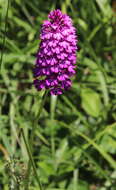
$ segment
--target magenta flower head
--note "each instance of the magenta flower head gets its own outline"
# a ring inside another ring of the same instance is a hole
[[[64,14],[59,10],[55,10],[50,12],[48,16],[49,20],[44,21],[41,32],[40,37],[41,41],[38,53],[37,54],[36,64],[34,70],[34,78],[35,76],[34,84],[37,89],[37,90],[48,89],[49,89],[51,94],[54,95],[58,95],[62,94],[63,90],[68,90],[71,86],[71,82],[70,77],[74,75],[75,73],[76,55],[77,45],[76,47],[77,41],[76,31],[72,24],[72,21],[70,17],[65,14]]]

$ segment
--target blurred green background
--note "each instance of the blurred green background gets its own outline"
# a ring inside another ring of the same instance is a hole
[[[23,190],[24,187],[28,157],[23,140],[20,134],[20,129],[22,126],[28,139],[35,125],[37,125],[36,136],[34,140],[34,158],[36,162],[37,171],[41,181],[47,190],[116,190],[116,96],[116,1],[106,0],[12,0],[0,0],[0,46],[2,62],[0,80],[0,190],[13,190],[12,185],[14,182],[15,190],[19,189],[15,183],[20,184],[20,189]],[[37,92],[33,86],[33,69],[35,61],[35,55],[38,49],[40,31],[43,20],[46,20],[48,13],[52,10],[58,8],[72,17],[74,25],[77,29],[78,38],[77,67],[77,73],[73,79],[73,85],[71,89],[60,96],[56,97],[48,95],[46,102],[39,121],[35,123],[35,118],[37,118],[40,104],[43,92]],[[36,190],[38,189],[33,172],[30,178],[29,190]],[[14,177],[20,180],[19,182],[13,181]],[[9,163],[6,159],[10,158]]]

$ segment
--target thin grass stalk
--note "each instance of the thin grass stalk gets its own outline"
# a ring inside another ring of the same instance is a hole
[[[0,63],[0,72],[2,69],[3,61],[3,57],[5,46],[5,44],[6,32],[7,26],[8,12],[10,5],[10,0],[8,0],[6,13],[5,20],[5,27],[4,31],[3,42],[2,47],[3,47],[1,52]]]
[[[45,91],[44,96],[43,94],[43,98],[41,102],[38,114],[34,120],[34,127],[31,133],[30,140],[30,146],[32,154],[33,154],[33,144],[35,132],[37,128],[37,124],[39,120],[41,112],[42,112],[42,109],[45,103],[48,92],[49,91]],[[27,175],[25,185],[25,190],[28,190],[29,188],[29,179],[31,171],[31,167],[32,165],[31,164],[31,160],[29,160],[28,165]]]
[[[36,178],[36,180],[39,186],[40,190],[44,190],[43,189],[41,184],[37,173],[35,164],[33,158],[31,151],[29,142],[27,142],[24,132],[24,131],[25,130],[21,129],[22,136],[26,147],[29,158],[30,161],[33,168],[34,173]]]

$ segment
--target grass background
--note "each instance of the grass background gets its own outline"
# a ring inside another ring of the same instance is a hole
[[[36,162],[37,171],[41,181],[47,190],[116,190],[116,96],[116,4],[115,0],[59,0],[33,0],[29,1],[25,0],[0,0],[0,39],[1,61],[0,90],[0,190],[19,189],[23,190],[26,176],[28,157],[23,140],[20,133],[20,128],[24,129],[26,137],[29,138],[32,130],[37,124],[36,136],[34,140],[34,158]],[[73,79],[73,85],[71,89],[60,96],[56,97],[48,95],[46,102],[39,121],[35,122],[38,116],[38,112],[43,92],[37,92],[33,86],[33,74],[32,70],[35,62],[35,55],[37,51],[39,42],[39,36],[42,22],[46,19],[49,12],[55,8],[60,8],[65,13],[71,16],[78,34],[77,70],[77,74]],[[34,190],[38,189],[33,172],[30,178],[29,190]],[[10,158],[9,162],[6,160]]]

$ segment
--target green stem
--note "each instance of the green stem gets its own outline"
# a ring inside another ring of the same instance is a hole
[[[42,190],[42,186],[39,179],[36,169],[35,162],[34,164],[33,156],[32,156],[29,143],[26,141],[26,137],[25,136],[23,128],[21,131],[24,142],[26,147],[27,151],[31,164],[33,168],[34,173],[39,186],[40,190]]]
[[[53,123],[55,115],[55,111],[57,100],[57,96],[51,96],[51,104],[50,108],[51,120],[52,124]],[[53,158],[55,154],[55,139],[53,129],[51,124],[51,148]]]
[[[31,134],[30,139],[31,151],[33,155],[33,146],[32,148],[34,139],[35,132],[37,128],[37,124],[39,120],[40,115],[42,111],[42,109],[45,103],[48,92],[49,91],[46,91],[43,96],[39,109],[38,114],[34,120],[34,127]],[[25,190],[28,190],[29,189],[28,185],[29,187],[29,180],[31,169],[31,160],[29,160],[28,164],[28,168],[26,180],[25,185]]]

